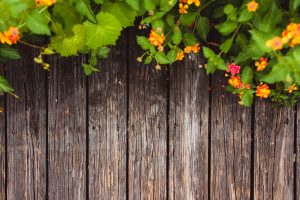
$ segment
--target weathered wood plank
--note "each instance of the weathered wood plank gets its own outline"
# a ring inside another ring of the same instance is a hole
[[[209,128],[208,124],[209,116],[209,80],[203,69],[199,69],[199,66],[202,66],[201,59],[193,56],[193,60],[187,59],[177,64],[170,66],[170,100],[169,135],[170,139],[169,156],[170,163],[169,178],[169,199],[208,199],[208,156]]]
[[[297,116],[296,123],[297,123],[295,128],[297,128],[295,131],[295,135],[294,139],[296,143],[294,145],[295,148],[294,151],[296,153],[295,158],[296,165],[295,167],[297,168],[294,169],[296,173],[296,177],[294,177],[296,186],[294,189],[296,190],[295,192],[296,198],[294,199],[300,199],[300,105],[298,102],[296,112]]]
[[[100,61],[99,66],[102,72],[96,73],[90,77],[89,82],[89,130],[89,159],[88,163],[89,175],[89,199],[126,199],[126,152],[127,110],[127,34],[120,38],[116,47],[112,49],[108,58]]]
[[[166,199],[166,186],[167,182],[166,177],[166,160],[167,154],[166,150],[167,144],[167,78],[165,71],[160,71],[158,72],[152,67],[138,63],[135,59],[140,55],[141,51],[137,46],[134,30],[130,30],[129,55],[130,60],[129,65],[129,126],[128,138],[129,144],[129,158],[128,169],[129,199]]]
[[[257,200],[267,200],[271,199],[282,200],[282,199],[289,200],[294,200],[294,189],[293,191],[294,177],[293,175],[294,169],[294,118],[293,110],[285,108],[277,109],[273,108],[271,104],[258,100],[255,111],[255,154],[254,173],[255,177],[254,182],[254,198]]]
[[[41,66],[34,64],[33,58],[38,52],[28,47],[20,46],[20,52],[23,59],[11,62],[6,67],[7,77],[20,99],[17,99],[8,94],[7,109],[7,151],[8,173],[7,178],[8,184],[7,199],[25,199],[45,199],[46,195],[46,109],[46,74]]]
[[[251,109],[243,107],[237,104],[238,99],[229,93],[225,93],[224,85],[227,84],[223,74],[221,73],[213,77],[212,84],[212,93],[211,116],[211,199],[230,199],[234,200],[236,199],[245,200],[250,199],[250,172],[251,164],[250,166],[251,158]]]
[[[0,112],[0,199],[5,199],[6,185],[6,166],[5,168],[6,162],[6,141],[5,118],[5,113],[6,111],[4,110],[5,102],[5,96],[4,94],[0,94],[0,109],[4,112]],[[0,73],[3,77],[4,75],[4,66],[0,66]]]
[[[86,195],[86,83],[85,79],[86,79],[81,66],[82,61],[81,57],[71,58],[65,58],[51,57],[51,73],[49,81],[48,119],[48,134],[49,156],[49,199],[54,200],[80,200],[85,199]]]

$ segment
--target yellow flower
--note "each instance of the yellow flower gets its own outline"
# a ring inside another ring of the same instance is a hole
[[[56,0],[35,0],[37,6],[50,6],[55,3],[56,3]]]
[[[6,43],[10,45],[15,44],[20,38],[18,29],[14,27],[8,27],[10,28],[6,31],[2,33],[0,33],[0,42],[2,43]]]
[[[179,3],[179,13],[182,14],[186,14],[187,12],[187,10],[189,6],[188,4]]]
[[[297,90],[298,88],[295,83],[286,89],[288,92],[289,93],[291,93]]]
[[[229,84],[235,88],[240,88],[242,84],[242,83],[239,76],[231,76],[231,77],[228,81]]]
[[[252,1],[247,4],[248,10],[250,12],[254,12],[258,9],[259,5],[256,1],[252,0],[254,1]]]
[[[160,34],[162,35],[157,34],[154,30],[151,30],[150,35],[148,39],[151,43],[152,44],[155,46],[161,47],[164,42],[165,38],[164,33]]]
[[[269,94],[270,94],[270,90],[267,84],[262,84],[264,85],[257,86],[256,92],[256,96],[260,97],[261,98],[268,98]]]
[[[255,62],[255,66],[257,67],[257,71],[263,71],[265,69],[268,64],[268,62],[266,58],[262,57],[261,57],[259,61]]]
[[[184,48],[184,52],[186,53],[190,53],[192,51],[195,53],[197,53],[200,49],[199,43],[193,46],[188,46]]]
[[[281,50],[283,47],[283,43],[282,38],[281,38],[277,36],[278,37],[276,37],[272,39],[267,41],[266,44],[266,45],[274,50]]]
[[[183,60],[184,56],[184,52],[182,51],[183,52],[178,52],[177,55],[176,60],[181,60],[179,61]]]

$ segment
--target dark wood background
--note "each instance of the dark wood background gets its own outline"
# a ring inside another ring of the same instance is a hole
[[[86,56],[68,58],[48,57],[47,61],[51,64],[51,72],[46,72],[31,59],[38,54],[37,50],[23,46],[19,48],[24,59],[1,66],[1,70],[9,80],[20,98],[16,99],[11,96],[3,96],[0,100],[1,105],[5,110],[0,116],[0,199],[18,200],[45,199],[53,200],[120,199],[166,199],[191,200],[195,199],[232,200],[270,200],[300,200],[299,154],[300,144],[300,132],[297,127],[300,122],[300,115],[296,108],[290,109],[286,108],[276,109],[269,103],[256,99],[253,108],[245,108],[237,104],[237,98],[224,92],[225,77],[221,74],[208,77],[203,68],[203,59],[193,56],[177,64],[163,67],[159,72],[134,60],[142,53],[135,43],[135,30],[131,29],[122,36],[108,58],[100,62],[101,72],[88,77],[84,75],[80,65],[87,60]]]

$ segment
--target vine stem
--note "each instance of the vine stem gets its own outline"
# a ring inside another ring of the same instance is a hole
[[[43,47],[38,46],[31,44],[25,42],[21,40],[19,40],[19,42],[25,45],[30,47],[39,49],[43,49]]]

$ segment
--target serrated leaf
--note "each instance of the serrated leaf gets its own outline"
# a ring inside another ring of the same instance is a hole
[[[198,42],[194,35],[190,33],[185,33],[183,36],[183,41],[186,47],[187,46],[192,46],[197,44]]]
[[[140,1],[138,0],[125,0],[126,3],[133,9],[137,11],[141,10],[140,9]]]
[[[114,15],[107,13],[101,12],[96,16],[98,23],[99,24],[94,24],[90,22],[86,22],[84,23],[84,27],[86,30],[86,45],[92,49],[96,49],[99,47],[110,45],[115,45],[115,43],[119,36],[122,28],[120,22],[116,19]]]
[[[0,48],[0,57],[6,59],[20,59],[21,57],[17,51],[16,49],[12,48],[9,46],[5,45],[1,45]]]
[[[43,35],[51,35],[50,30],[48,23],[49,21],[47,17],[46,16],[47,12],[39,13],[39,10],[35,9],[27,16],[26,21],[25,21],[27,26],[30,30],[33,33]]]
[[[250,20],[251,20],[251,19],[253,16],[253,12],[249,12],[248,9],[245,8],[245,10],[244,8],[240,14],[239,19],[238,17],[238,22],[246,22]]]
[[[137,11],[134,10],[125,3],[123,2],[117,2],[111,3],[108,1],[106,2],[105,2],[102,8],[103,13],[104,12],[107,12],[114,15],[117,18],[121,24],[123,28],[125,27],[132,26],[134,25],[134,21],[137,14]]]
[[[241,77],[241,81],[246,84],[250,84],[252,82],[253,76],[253,72],[252,68],[251,68],[248,66],[246,66],[243,70]]]
[[[160,51],[156,52],[155,57],[156,61],[160,64],[169,64],[170,62],[170,61],[167,55],[166,55],[162,52],[158,52]]]
[[[230,49],[232,45],[233,41],[233,39],[228,39],[220,45],[220,48],[225,54],[228,53],[228,52]]]
[[[101,71],[99,69],[89,64],[82,64],[82,66],[84,69],[84,73],[88,76],[92,74],[94,72]]]
[[[189,25],[193,24],[196,18],[197,14],[196,12],[188,12],[188,13],[180,15],[179,21],[184,25]]]
[[[80,49],[84,47],[85,43],[86,33],[84,28],[83,25],[78,24],[73,27],[73,35],[72,35],[65,37],[65,35],[59,35],[51,39],[51,44],[50,44],[56,52],[60,53],[62,56],[66,56],[77,55],[77,53]]]
[[[109,48],[105,46],[103,47],[98,48],[97,52],[97,56],[99,56],[101,58],[107,58],[110,51],[110,48]]]
[[[237,26],[238,26],[237,22],[231,21],[227,21],[221,24],[219,24],[215,26],[216,28],[221,34],[226,36],[233,32],[235,29],[236,31]]]
[[[285,80],[288,74],[288,68],[283,64],[279,63],[275,65],[272,68],[271,72],[262,78],[261,81],[263,81],[267,83],[274,84],[272,83],[279,82]]]
[[[14,92],[14,89],[13,89],[5,78],[6,77],[0,76],[0,93],[4,93],[5,92],[9,93]]]
[[[216,53],[215,55],[214,51],[207,47],[203,47],[203,51],[204,57],[208,59],[208,58],[212,58],[216,56]]]
[[[86,0],[77,0],[75,6],[75,7],[77,11],[78,12],[84,16],[85,16],[91,21],[95,23],[96,23],[96,21],[94,13],[91,8],[90,3],[90,1]]]
[[[139,46],[142,46],[140,47],[144,50],[149,50],[152,46],[151,42],[144,36],[137,36],[137,42]]]
[[[203,39],[205,42],[210,31],[210,27],[209,20],[207,17],[200,17],[195,26],[196,30],[202,40]]]

